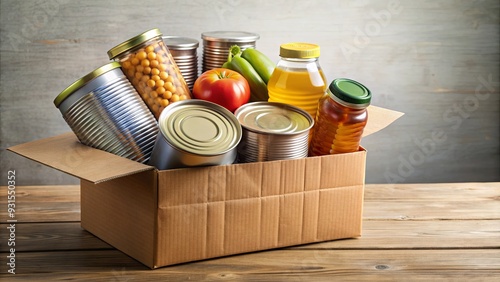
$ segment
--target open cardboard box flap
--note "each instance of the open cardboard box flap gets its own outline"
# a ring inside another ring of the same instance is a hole
[[[401,117],[404,113],[383,108],[371,105],[368,108],[368,121],[366,126],[363,132],[363,137],[370,135],[379,131],[383,129]]]
[[[73,133],[67,133],[18,145],[8,148],[11,151],[28,158],[71,175],[94,183],[98,183],[148,170],[152,170],[155,168],[150,166],[81,144]],[[363,134],[363,136],[369,135],[381,130],[389,125],[404,114],[403,113],[385,109],[371,105],[368,108],[368,122]]]
[[[91,182],[96,183],[148,170],[154,169],[153,167],[84,145],[78,141],[77,137],[71,132],[18,145],[8,148],[8,150],[48,166],[77,177]]]

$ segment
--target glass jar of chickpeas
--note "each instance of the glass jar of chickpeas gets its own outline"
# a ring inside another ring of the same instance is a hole
[[[124,73],[141,96],[157,119],[159,118],[161,112],[170,104],[179,101],[191,98],[191,93],[181,73],[169,51],[162,39],[162,34],[159,29],[151,29],[128,40],[112,48],[107,52],[110,59],[120,62]]]

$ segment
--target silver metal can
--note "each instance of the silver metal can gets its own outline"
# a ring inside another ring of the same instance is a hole
[[[309,134],[310,130],[314,124],[314,121],[310,114],[297,107],[282,103],[268,102],[255,102],[245,104],[236,110],[235,115],[243,129],[242,139],[237,148],[238,154],[238,162],[242,163],[305,158],[308,156],[308,148]]]
[[[160,134],[158,134],[149,164],[161,170],[187,167],[231,164],[235,162],[237,154],[236,148],[241,139],[242,133],[242,128],[235,116],[225,108],[214,103],[202,100],[194,99],[177,102],[173,104],[160,115],[159,121]]]
[[[145,163],[149,160],[158,131],[157,123],[155,118],[122,71],[118,62],[112,62],[95,70],[76,81],[59,94],[54,101],[55,106],[59,109],[65,120],[77,137],[83,144],[115,154],[138,162]]]
[[[238,45],[242,51],[248,48],[255,48],[256,42],[260,37],[258,34],[249,32],[239,31],[213,31],[211,32],[206,32],[202,33],[203,45],[202,72],[212,69],[221,67],[227,60],[230,47],[234,45]]]
[[[194,83],[197,78],[199,74],[198,63],[198,55],[197,53],[199,44],[198,40],[192,38],[177,36],[163,36],[162,38],[165,44],[170,52],[182,75],[190,90],[192,90]]]

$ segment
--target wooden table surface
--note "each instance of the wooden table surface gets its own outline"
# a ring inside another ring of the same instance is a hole
[[[1,229],[0,243],[1,249],[0,279],[7,281],[50,281],[65,280],[88,281],[220,281],[232,280],[243,281],[344,281],[378,280],[391,281],[433,281],[440,279],[455,281],[500,281],[500,183],[452,183],[448,184],[388,184],[366,185],[365,194],[363,233],[362,238],[341,240],[246,254],[189,263],[152,270],[103,242],[80,227],[80,199],[79,186],[16,186],[15,235],[16,275],[9,274],[6,260],[10,250],[7,244],[10,237],[7,207],[7,187],[1,187],[0,203]]]

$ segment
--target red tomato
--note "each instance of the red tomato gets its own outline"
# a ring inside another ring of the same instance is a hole
[[[193,94],[194,98],[210,101],[220,105],[233,112],[242,105],[248,102],[250,98],[250,87],[246,79],[240,74],[238,72],[223,68],[215,68],[207,71],[200,75],[195,82],[193,88]]]

